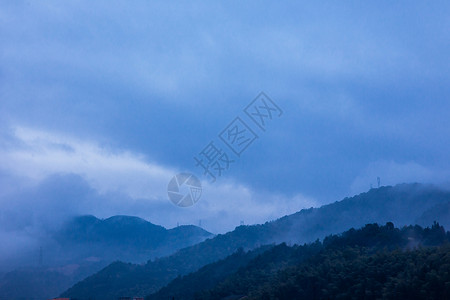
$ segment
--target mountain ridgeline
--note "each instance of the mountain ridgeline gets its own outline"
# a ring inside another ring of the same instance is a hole
[[[200,243],[180,250],[173,255],[149,261],[144,265],[116,262],[78,283],[62,294],[62,296],[80,299],[111,299],[130,296],[146,296],[155,293],[175,278],[196,271],[202,267],[225,258],[234,253],[240,248],[244,251],[255,249],[262,245],[278,244],[285,242],[289,244],[301,244],[313,242],[318,239],[322,239],[329,235],[343,232],[349,228],[359,228],[367,224],[375,223],[384,224],[391,221],[398,226],[403,226],[412,224],[429,225],[436,221],[448,228],[450,220],[450,192],[432,186],[417,184],[404,184],[393,187],[382,187],[357,196],[317,208],[306,209],[296,213],[262,225],[240,226],[231,232],[215,236]]]
[[[55,240],[65,253],[72,253],[80,258],[93,257],[97,257],[103,260],[120,260],[139,263],[147,261],[150,258],[168,255],[177,250],[200,242],[214,235],[199,227],[191,225],[179,226],[169,230],[161,226],[153,224],[147,221],[137,217],[127,216],[115,216],[102,220],[92,216],[82,216],[73,219],[54,235]]]
[[[116,216],[105,219],[99,219],[93,216],[80,216],[70,220],[58,231],[50,233],[48,238],[42,241],[43,256],[42,264],[29,267],[22,267],[4,274],[0,280],[0,299],[48,299],[56,296],[84,278],[100,270],[114,261],[118,260],[138,263],[145,262],[150,258],[169,255],[180,249],[200,242],[214,235],[196,226],[181,226],[168,230],[137,217],[123,216]]]

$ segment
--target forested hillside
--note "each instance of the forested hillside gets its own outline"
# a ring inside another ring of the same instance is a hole
[[[351,229],[340,235],[329,236],[322,243],[318,241],[300,246],[288,246],[284,243],[269,249],[243,265],[245,258],[253,257],[258,250],[245,253],[240,251],[219,262],[203,267],[197,272],[176,279],[156,293],[148,296],[147,300],[160,299],[276,299],[450,299],[450,232],[445,232],[442,226],[435,224],[430,228],[423,229],[419,226],[412,226],[396,229],[391,222],[382,227],[372,223],[358,230]],[[231,276],[227,269],[223,270],[222,265],[239,267]]]
[[[417,184],[404,184],[393,187],[383,187],[318,208],[310,208],[265,224],[248,226],[239,226],[233,231],[222,235],[220,234],[199,244],[183,249],[172,255],[155,260],[149,261],[144,265],[136,265],[119,262],[114,263],[97,273],[81,281],[65,292],[63,296],[81,299],[87,299],[91,297],[98,299],[109,299],[127,296],[144,296],[155,292],[175,278],[195,271],[203,266],[224,258],[241,248],[247,251],[263,245],[286,242],[292,244],[302,244],[325,238],[327,235],[340,233],[351,228],[358,228],[370,223],[384,224],[389,221],[401,226],[413,224],[430,218],[430,212],[442,207],[447,207],[450,200],[450,192],[439,189],[433,186]],[[441,208],[441,212],[434,221],[438,221],[446,226],[450,221],[445,210]],[[422,225],[431,225],[419,222]]]

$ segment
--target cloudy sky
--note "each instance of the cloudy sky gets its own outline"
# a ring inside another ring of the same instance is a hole
[[[188,1],[177,2],[155,1],[0,1],[0,221],[4,232],[33,232],[36,226],[53,226],[71,215],[92,214],[102,218],[117,214],[137,215],[168,228],[181,224],[198,224],[215,233],[231,230],[242,221],[247,224],[264,222],[312,206],[318,206],[366,191],[380,179],[383,186],[406,182],[428,182],[448,185],[450,172],[450,4],[444,1],[376,1],[312,2],[288,1],[281,5],[274,1]],[[196,205],[186,208],[177,207],[168,200],[167,184],[174,175],[181,172],[193,173],[203,182],[203,195]],[[213,184],[193,159],[212,141],[234,161]],[[259,137],[238,157],[217,137],[236,117],[240,117]],[[263,90],[284,112],[269,121],[264,132],[247,118],[243,110]]]

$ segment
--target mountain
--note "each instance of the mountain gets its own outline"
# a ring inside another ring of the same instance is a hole
[[[73,219],[53,236],[56,241],[66,255],[73,254],[77,259],[90,258],[96,257],[100,259],[109,261],[120,260],[139,263],[144,262],[151,258],[168,255],[179,249],[198,243],[214,235],[199,227],[190,225],[181,226],[168,230],[161,226],[153,224],[140,218],[131,216],[115,216],[102,220],[92,216],[82,216]]]
[[[80,299],[111,299],[128,296],[145,296],[155,292],[178,276],[187,274],[197,270],[203,266],[227,257],[241,247],[245,250],[253,249],[261,245],[284,242],[301,244],[324,238],[325,236],[342,232],[350,228],[358,228],[370,223],[379,223],[383,224],[390,221],[401,226],[419,223],[423,226],[424,216],[443,205],[447,205],[450,201],[450,192],[429,185],[413,184],[404,184],[393,187],[383,187],[340,201],[317,208],[306,209],[296,213],[262,225],[244,226],[237,227],[234,231],[214,237],[196,245],[182,249],[170,256],[147,262],[145,265],[135,265],[127,263],[115,262],[102,270],[78,283],[62,294],[62,296]],[[439,219],[446,215],[436,215],[436,220],[447,226],[449,219]]]
[[[445,202],[436,205],[427,210],[417,219],[417,223],[420,224],[431,224],[433,221],[438,220],[443,224],[445,228],[450,228],[450,202]]]
[[[0,281],[0,299],[15,299],[38,300],[49,299],[56,296],[76,282],[97,271],[106,265],[103,261],[97,262],[82,262],[78,264],[70,264],[58,267],[25,267],[14,270],[3,275]]]
[[[163,288],[158,293],[150,295],[150,299],[170,299],[173,297],[177,299],[185,297],[189,298],[195,296],[198,292],[214,288],[217,284],[232,275],[241,268],[249,264],[253,260],[260,255],[273,247],[272,245],[258,247],[257,249],[246,252],[241,247],[234,253],[226,258],[207,265],[195,272],[182,277],[180,276],[170,282],[170,284]]]
[[[450,299],[450,275],[448,267],[450,266],[450,232],[446,233],[443,227],[436,223],[430,228],[423,229],[419,226],[411,226],[398,229],[390,222],[384,226],[369,224],[360,229],[347,231],[340,235],[328,236],[321,242],[289,247],[284,243],[264,250],[260,248],[247,252],[240,250],[224,259],[203,267],[196,272],[175,279],[156,293],[147,296],[145,300],[174,299],[180,300],[245,299],[395,299]],[[410,244],[414,239],[414,247]]]
[[[112,262],[118,260],[140,263],[156,257],[172,254],[177,250],[203,241],[213,235],[199,227],[193,226],[180,226],[169,230],[137,217],[125,216],[114,216],[103,220],[92,216],[79,216],[70,220],[58,231],[50,233],[48,238],[42,242],[43,262],[41,266],[22,267],[5,274],[0,278],[0,299],[47,299],[56,296],[84,278],[100,270]]]

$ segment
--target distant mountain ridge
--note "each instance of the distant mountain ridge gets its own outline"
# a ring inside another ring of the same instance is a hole
[[[358,228],[370,223],[383,223],[392,222],[399,226],[412,224],[427,225],[422,222],[429,219],[431,213],[441,206],[447,207],[450,202],[450,192],[438,188],[430,185],[414,184],[404,184],[393,187],[383,187],[349,198],[317,208],[306,209],[280,219],[260,225],[246,226],[239,226],[234,231],[208,239],[203,242],[181,250],[171,256],[148,262],[144,265],[135,265],[118,262],[110,265],[101,271],[76,284],[61,296],[83,299],[93,298],[98,299],[111,299],[123,296],[145,296],[155,292],[177,276],[186,274],[197,270],[205,265],[222,259],[233,253],[239,248],[246,250],[253,249],[261,245],[284,242],[302,244],[323,238],[328,235],[342,232],[351,228]],[[436,216],[435,220],[448,228],[450,220],[445,212]]]
[[[132,262],[139,262],[146,261],[151,258],[166,255],[174,251],[200,242],[208,238],[213,236],[213,234],[199,227],[191,225],[185,225],[176,227],[172,229],[167,229],[138,217],[121,215],[115,216],[105,219],[99,219],[90,215],[75,217],[53,236],[60,246],[66,251],[73,249],[81,250],[80,254],[92,256],[98,256],[112,260],[122,260]],[[82,251],[83,248],[89,252]]]
[[[317,208],[305,209],[291,215],[278,219],[275,227],[280,226],[288,230],[280,235],[280,242],[289,240],[291,233],[295,233],[291,241],[300,243],[324,237],[330,234],[342,232],[352,227],[357,228],[369,223],[380,223],[393,222],[399,226],[414,224],[429,226],[433,221],[437,221],[446,228],[450,228],[450,216],[448,208],[450,203],[450,191],[443,190],[432,185],[415,184],[401,184],[393,187],[389,186],[377,188],[361,194]],[[447,208],[446,211],[438,208]]]
[[[99,219],[90,215],[76,217],[70,220],[59,230],[53,233],[48,241],[43,241],[44,263],[40,266],[21,268],[4,274],[0,279],[0,299],[31,299],[42,300],[55,297],[78,281],[98,271],[112,262],[118,260],[140,263],[152,258],[169,255],[182,248],[196,244],[214,235],[199,227],[190,225],[167,229],[161,226],[153,224],[141,218],[130,216],[115,216],[105,219]]]

